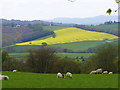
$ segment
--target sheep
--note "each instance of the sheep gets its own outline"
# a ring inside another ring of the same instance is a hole
[[[62,74],[62,78],[64,78],[64,74]]]
[[[103,70],[100,68],[101,69],[97,69],[96,72],[98,74],[102,74]]]
[[[9,80],[9,77],[4,75],[0,75],[0,80]]]
[[[66,75],[67,77],[72,78],[72,74],[69,72],[67,72]]]
[[[64,78],[64,74],[61,74],[60,72],[58,73],[57,74],[57,78]]]
[[[109,72],[108,74],[113,74],[113,72]]]
[[[103,71],[102,75],[103,74],[108,74],[108,71]]]
[[[97,74],[97,72],[95,71],[91,71],[90,74]]]
[[[17,72],[17,70],[13,70],[13,72]]]

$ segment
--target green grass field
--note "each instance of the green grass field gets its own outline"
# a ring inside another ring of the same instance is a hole
[[[61,29],[68,28],[70,27],[64,26],[43,26],[44,31],[45,30],[47,30],[51,31]]]
[[[67,57],[71,58],[82,57],[80,56],[87,58],[92,55],[94,55],[94,53],[58,53],[58,56],[69,56]]]
[[[90,27],[100,29],[107,30],[118,30],[118,24],[109,24],[105,25],[101,25],[92,26]]]
[[[29,53],[9,53],[10,56],[24,56],[29,55]]]
[[[56,74],[42,74],[36,73],[38,74],[34,73],[20,72],[3,72],[4,75],[8,75],[9,76],[9,80],[3,81],[2,86],[4,88],[118,88],[118,74],[110,74],[112,75],[107,74],[101,75],[103,74],[98,75],[82,74],[73,74],[73,78],[66,78],[62,79],[60,78],[56,78]]]
[[[80,42],[67,43],[61,44],[49,45],[47,46],[54,47],[58,47],[68,49],[75,51],[81,51],[89,49],[87,48],[92,48],[102,44],[104,44],[104,42],[102,41],[82,41]]]
[[[62,44],[48,45],[48,47],[59,47],[64,49],[68,49],[74,51],[84,51],[90,48],[93,48],[103,44],[105,43],[102,41],[81,41],[81,42],[67,43]],[[3,50],[6,50],[7,47],[11,47],[12,48],[16,51],[19,52],[23,51],[27,51],[28,49],[32,48],[36,49],[34,48],[38,48],[41,46],[39,45],[11,45],[13,46],[8,46],[3,48]],[[118,42],[117,40],[116,42]]]
[[[48,47],[59,47],[65,49],[69,49],[75,51],[81,51],[89,49],[87,48],[92,48],[102,44],[104,44],[104,42],[102,41],[81,41],[81,42],[67,43],[62,44],[48,45]],[[25,51],[29,49],[30,48],[38,48],[41,46],[39,45],[14,45],[10,47],[12,47],[12,48],[19,52],[20,51]],[[4,48],[3,48],[4,50],[6,49]]]
[[[74,58],[84,56],[82,57],[88,58],[90,56],[95,54],[93,53],[57,53],[58,56],[62,57],[66,56],[70,58]],[[14,57],[18,56],[22,56],[20,57],[24,56],[29,55],[29,53],[9,53],[9,55]]]

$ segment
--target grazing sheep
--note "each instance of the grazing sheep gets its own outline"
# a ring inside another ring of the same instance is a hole
[[[97,72],[95,71],[91,71],[90,74],[97,74]]]
[[[103,70],[100,68],[101,69],[97,69],[96,72],[98,74],[102,74]]]
[[[103,74],[108,74],[108,71],[103,71],[102,75]]]
[[[0,75],[0,80],[9,80],[9,77],[4,75]]]
[[[62,78],[64,78],[64,74],[62,74]]]
[[[17,72],[17,70],[13,70],[13,72]]]
[[[67,77],[72,78],[72,74],[69,72],[67,72],[66,75]]]
[[[64,78],[64,75],[60,73],[57,73],[57,78]]]
[[[113,74],[113,72],[109,72],[108,74]]]

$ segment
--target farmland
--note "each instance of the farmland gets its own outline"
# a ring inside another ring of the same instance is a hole
[[[46,30],[52,31],[62,29],[68,28],[70,27],[64,26],[43,26],[43,29]]]
[[[66,29],[62,29],[54,31],[56,35],[56,36],[55,38],[51,37],[41,40],[38,40],[32,41],[31,40],[31,44],[30,43],[30,42],[20,43],[15,44],[18,45],[38,45],[42,45],[43,42],[45,42],[49,45],[55,44],[68,43],[72,42],[85,41],[90,41],[95,40],[93,41],[108,39],[113,39],[118,38],[117,36],[105,33],[90,31],[82,30],[84,29],[72,28],[68,28]]]
[[[118,32],[118,24],[108,24],[106,25],[102,25],[90,26],[92,28],[100,29],[110,31],[114,31]]]
[[[58,56],[65,57],[66,56],[70,58],[74,58],[83,56],[83,57],[87,58],[95,53],[57,53]],[[9,53],[10,56],[15,57],[19,56],[22,57],[29,55],[29,53]]]
[[[84,51],[90,48],[93,48],[102,44],[104,44],[104,42],[102,41],[83,41],[79,42],[67,43],[61,44],[47,45],[47,47],[58,47],[62,49],[68,49],[74,51]],[[22,51],[26,51],[25,52],[30,48],[40,48],[40,45],[15,45],[11,46],[8,47],[10,47],[14,49],[14,50],[18,52]],[[2,48],[5,50],[7,47]]]
[[[4,88],[118,88],[118,74],[106,75],[108,74],[104,75],[97,75],[81,74],[73,74],[73,78],[72,79],[68,78],[60,79],[56,78],[56,74],[43,74],[23,72],[16,72],[14,73],[9,71],[8,73],[7,71],[2,73],[5,75],[8,75],[10,79],[7,81],[3,81],[2,86]]]
[[[78,42],[66,43],[60,44],[50,45],[47,46],[51,47],[58,47],[72,50],[73,51],[84,51],[90,48],[93,48],[102,44],[104,44],[104,42],[102,41],[80,41],[82,42]],[[88,45],[89,45],[89,46],[88,47]]]

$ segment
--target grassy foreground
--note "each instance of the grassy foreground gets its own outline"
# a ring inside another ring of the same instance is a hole
[[[114,74],[108,75],[109,74],[103,75],[98,75],[82,74],[73,74],[73,78],[68,78],[60,79],[56,78],[56,74],[41,74],[21,72],[3,72],[4,75],[8,75],[10,79],[7,81],[3,81],[3,88],[118,88],[118,74]]]

